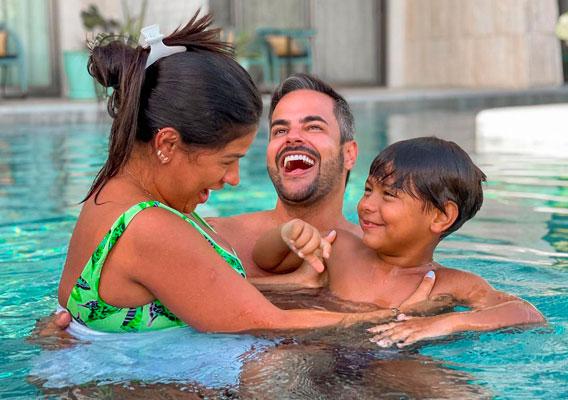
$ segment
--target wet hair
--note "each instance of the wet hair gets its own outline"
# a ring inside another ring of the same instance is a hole
[[[340,95],[329,85],[316,77],[303,73],[298,73],[290,76],[283,81],[275,90],[272,96],[269,112],[269,120],[271,120],[273,112],[277,105],[284,96],[296,90],[312,90],[326,95],[332,98],[334,105],[334,114],[338,123],[340,131],[340,143],[343,144],[354,139],[354,119],[350,108],[346,100]]]
[[[388,179],[389,186],[402,191],[424,202],[425,210],[429,207],[434,207],[445,213],[444,207],[449,200],[455,202],[459,211],[456,221],[442,234],[442,238],[457,230],[477,213],[483,202],[482,182],[486,181],[486,176],[473,162],[467,153],[455,143],[434,137],[421,137],[397,142],[384,149],[372,162],[369,173],[369,177],[384,184]]]
[[[162,58],[145,70],[145,64],[149,54],[149,48],[129,46],[123,38],[111,37],[100,39],[92,45],[88,68],[90,74],[104,87],[113,89],[106,108],[113,119],[109,140],[109,154],[107,160],[97,175],[84,201],[94,193],[98,194],[104,185],[121,170],[129,158],[136,142],[149,143],[159,130],[165,127],[174,128],[180,135],[182,142],[190,148],[221,149],[229,143],[249,133],[251,128],[257,125],[262,111],[262,102],[259,92],[248,74],[233,58],[233,51],[230,45],[219,40],[219,29],[209,29],[212,22],[212,15],[198,16],[199,10],[185,26],[163,39],[165,45],[186,47],[187,51]]]

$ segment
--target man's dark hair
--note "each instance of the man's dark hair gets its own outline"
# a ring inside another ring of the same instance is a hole
[[[369,176],[382,184],[389,179],[389,186],[403,191],[425,203],[425,208],[434,207],[445,213],[444,207],[448,201],[454,201],[458,207],[459,214],[455,222],[442,234],[442,238],[459,229],[465,222],[473,217],[481,207],[483,200],[482,182],[486,181],[486,176],[473,162],[467,153],[455,143],[434,137],[421,137],[397,142],[387,147],[375,158],[370,167]]]
[[[322,93],[332,98],[334,102],[334,113],[338,123],[340,131],[340,142],[341,144],[354,139],[354,119],[347,101],[330,86],[316,77],[303,73],[298,73],[292,75],[287,78],[277,87],[272,96],[269,114],[269,121],[271,120],[274,110],[281,99],[286,95],[297,90],[311,90]]]

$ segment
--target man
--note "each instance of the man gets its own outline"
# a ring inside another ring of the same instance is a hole
[[[229,217],[213,218],[209,220],[219,234],[233,245],[247,269],[247,275],[253,277],[269,274],[255,265],[252,258],[252,250],[256,241],[262,233],[293,218],[301,218],[323,231],[339,228],[362,234],[359,227],[347,221],[342,212],[346,182],[357,157],[357,143],[353,140],[354,132],[353,117],[347,102],[328,85],[317,78],[304,74],[295,74],[286,79],[273,93],[269,114],[269,140],[266,159],[269,175],[278,194],[278,199],[274,209]]]
[[[248,277],[266,276],[270,274],[255,265],[252,255],[254,244],[263,233],[293,218],[301,218],[321,231],[327,231],[338,228],[350,231],[358,235],[362,234],[359,226],[348,222],[342,212],[345,190],[350,170],[354,167],[357,156],[357,145],[354,139],[354,119],[348,104],[343,97],[321,80],[306,74],[294,74],[282,82],[273,94],[269,112],[269,140],[266,159],[269,175],[278,194],[278,199],[274,209],[227,217],[211,218],[207,220],[223,238],[233,246],[246,269]],[[71,319],[69,313],[63,312],[48,320],[45,327],[40,327],[40,335],[47,336],[58,334],[69,325]],[[426,278],[411,298],[416,300],[427,299],[435,280]]]

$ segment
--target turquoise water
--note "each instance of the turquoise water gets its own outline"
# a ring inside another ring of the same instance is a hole
[[[47,315],[56,307],[56,289],[70,234],[79,211],[78,205],[104,158],[108,125],[24,126],[0,128],[0,398],[27,398],[40,396],[94,398],[114,396],[118,398],[173,398],[192,393],[211,398],[456,398],[543,399],[568,397],[568,159],[492,154],[472,155],[488,176],[485,204],[477,217],[441,244],[436,257],[442,264],[479,273],[493,285],[531,301],[546,315],[548,326],[529,330],[513,329],[489,333],[469,333],[429,342],[406,351],[377,349],[362,331],[323,331],[281,340],[227,335],[205,335],[184,331],[137,339],[95,340],[64,350],[50,351],[26,340],[38,319]],[[355,106],[360,154],[346,197],[345,214],[355,221],[355,204],[362,192],[368,166],[375,154],[394,139],[431,134],[455,140],[469,151],[473,151],[473,112],[433,110],[394,115],[379,114],[373,105]],[[272,207],[276,199],[265,171],[264,154],[267,134],[263,130],[242,164],[242,186],[214,193],[204,211],[209,214],[226,215]],[[308,292],[298,303],[314,301]]]

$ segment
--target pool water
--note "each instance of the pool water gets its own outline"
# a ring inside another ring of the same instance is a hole
[[[568,398],[568,159],[492,154],[473,154],[473,158],[488,176],[484,206],[478,215],[440,245],[435,258],[442,264],[480,274],[496,287],[517,295],[533,303],[546,317],[549,325],[533,329],[510,329],[488,333],[467,333],[423,343],[406,350],[380,349],[370,342],[364,329],[316,331],[287,338],[256,338],[246,335],[202,335],[189,330],[164,332],[148,337],[90,340],[66,349],[49,350],[27,340],[37,320],[49,314],[55,309],[57,284],[81,199],[105,158],[108,124],[65,126],[5,126],[0,128],[0,398],[66,397],[75,398],[180,398],[195,396],[209,398],[456,398],[542,399]],[[373,104],[355,105],[360,156],[349,185],[344,211],[350,220],[356,221],[355,205],[362,192],[370,160],[391,141],[431,134],[456,141],[471,153],[474,147],[473,125],[474,111],[430,110],[383,115]],[[213,193],[203,212],[210,215],[227,215],[270,208],[277,200],[265,170],[264,152],[267,141],[264,127],[242,163],[241,186]],[[294,301],[299,304],[317,301],[312,293],[301,294]]]

